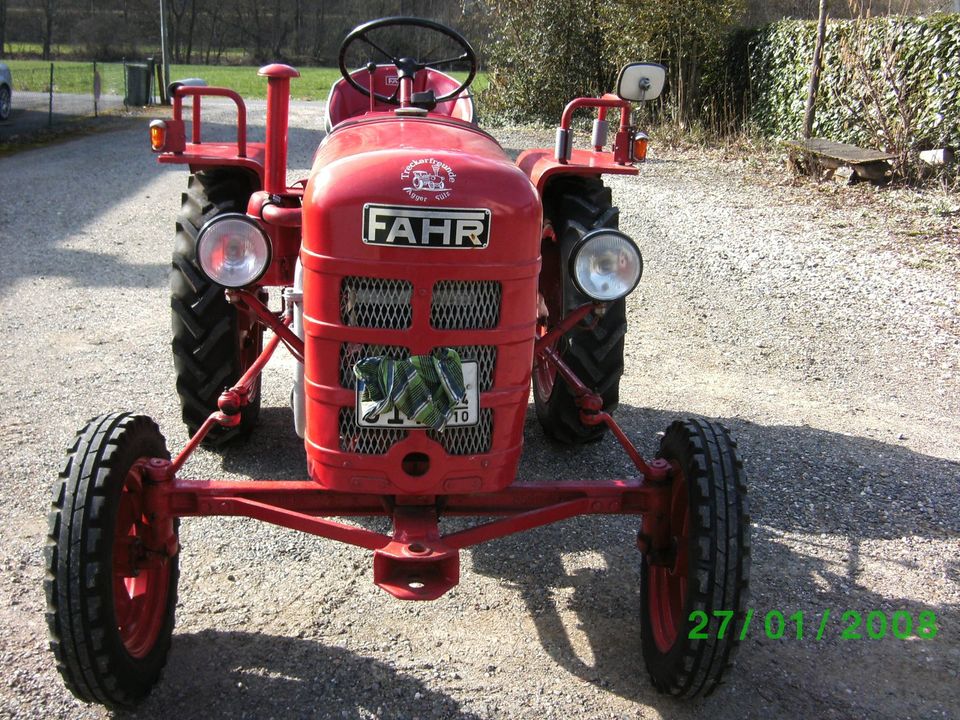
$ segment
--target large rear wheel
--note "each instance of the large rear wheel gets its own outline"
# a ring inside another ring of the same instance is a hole
[[[183,420],[191,436],[218,407],[217,402],[223,390],[233,385],[256,359],[262,349],[263,328],[252,314],[239,310],[226,300],[223,288],[210,281],[200,268],[196,255],[196,247],[199,231],[205,223],[222,213],[245,212],[248,200],[255,188],[254,181],[248,174],[231,170],[213,170],[196,173],[189,178],[187,191],[182,195],[182,209],[177,221],[170,284],[173,335],[172,346],[177,379],[176,387],[181,403]],[[260,409],[260,377],[249,396],[249,404],[242,409],[240,425],[228,428],[216,425],[205,438],[205,444],[216,445],[249,434],[256,424]]]
[[[673,548],[667,557],[658,559],[656,565],[645,554],[642,566],[641,621],[643,656],[654,686],[661,692],[679,697],[694,697],[711,693],[720,683],[726,669],[730,667],[740,640],[748,596],[750,550],[748,505],[742,464],[736,444],[724,426],[703,420],[691,420],[672,423],[662,439],[658,457],[668,460],[672,467],[669,522]]]
[[[59,670],[68,689],[81,700],[100,703],[113,708],[131,708],[141,701],[155,685],[166,661],[173,630],[179,572],[177,554],[170,557],[156,545],[166,534],[143,510],[143,475],[137,461],[152,458],[170,459],[165,441],[155,423],[148,417],[112,413],[92,420],[78,433],[54,491],[45,557],[47,576],[44,582],[50,643]]]
[[[617,229],[620,211],[612,205],[611,191],[597,178],[559,178],[550,186],[545,203],[545,213],[554,228],[556,242],[547,241],[543,250],[543,268],[540,281],[540,290],[549,317],[540,324],[540,335],[544,334],[570,312],[589,301],[577,293],[565,279],[565,268],[574,245],[589,231],[600,228]],[[566,363],[587,386],[601,395],[605,412],[613,412],[619,403],[619,382],[624,370],[624,340],[627,329],[625,299],[610,304],[602,316],[589,315],[584,322],[559,339],[556,347]],[[590,426],[583,424],[573,395],[562,380],[557,378],[555,369],[547,363],[537,363],[533,373],[534,400],[537,416],[547,435],[564,444],[577,444],[599,440],[606,431],[606,425]]]

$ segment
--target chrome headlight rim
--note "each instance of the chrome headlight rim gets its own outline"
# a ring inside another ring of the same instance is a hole
[[[220,214],[206,222],[201,228],[198,234],[196,244],[196,260],[201,270],[208,279],[215,284],[228,289],[241,289],[256,284],[266,273],[272,262],[272,243],[269,236],[260,223],[246,214],[242,213],[231,212]],[[241,222],[256,231],[257,236],[261,239],[266,251],[262,266],[248,281],[241,284],[228,284],[217,278],[208,270],[203,261],[204,255],[203,251],[204,243],[214,241],[215,236],[211,232],[216,226],[229,221]]]
[[[595,302],[608,304],[622,300],[634,292],[643,276],[644,265],[642,254],[636,242],[625,233],[617,229],[609,228],[596,228],[583,235],[574,246],[569,257],[569,273],[578,291]],[[613,298],[601,298],[594,295],[583,287],[576,270],[577,260],[587,245],[599,237],[606,235],[613,235],[624,241],[635,254],[638,269],[637,276],[628,290]]]

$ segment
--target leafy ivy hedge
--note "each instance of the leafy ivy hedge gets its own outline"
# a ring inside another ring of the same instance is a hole
[[[944,147],[960,147],[960,15],[939,15],[928,18],[887,18],[864,21],[835,21],[828,25],[814,135],[870,147],[881,147],[894,152]],[[728,61],[740,62],[740,76],[732,78],[730,90],[736,95],[745,93],[750,121],[764,135],[774,138],[797,138],[801,133],[816,31],[815,22],[783,21],[733,37]]]

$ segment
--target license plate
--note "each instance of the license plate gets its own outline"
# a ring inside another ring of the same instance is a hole
[[[462,362],[462,370],[466,393],[466,399],[454,409],[453,414],[448,422],[446,427],[454,427],[470,426],[478,424],[479,406],[479,396],[477,379],[478,371],[478,364],[472,361]],[[357,383],[356,406],[356,422],[358,426],[365,427],[390,428],[422,428],[427,426],[409,418],[396,408],[388,412],[376,416],[370,421],[364,420],[364,414],[376,404],[374,400],[366,402],[361,401],[364,382],[358,379]]]

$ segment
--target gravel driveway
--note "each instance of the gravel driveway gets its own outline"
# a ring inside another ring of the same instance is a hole
[[[13,94],[11,115],[7,121],[0,123],[0,142],[6,142],[18,138],[22,141],[37,133],[50,128],[56,129],[68,125],[92,120],[94,115],[94,102],[91,94],[54,93],[53,98],[52,118],[50,114],[50,98],[47,93],[19,91]],[[102,95],[97,105],[99,113],[117,113],[125,108],[122,96]]]
[[[191,519],[183,523],[179,619],[167,672],[140,715],[153,717],[654,718],[931,718],[960,716],[960,249],[957,196],[791,183],[769,165],[656,147],[640,178],[611,180],[625,231],[638,239],[646,259],[645,279],[629,304],[631,328],[619,420],[647,453],[672,418],[695,414],[723,419],[739,437],[751,484],[754,543],[751,605],[759,619],[771,610],[804,611],[810,626],[829,608],[833,618],[824,637],[767,639],[757,618],[727,684],[706,700],[683,706],[652,691],[639,656],[639,562],[630,518],[582,519],[509,538],[463,553],[462,584],[434,604],[404,604],[373,587],[367,552],[246,520]],[[176,448],[186,441],[173,388],[166,281],[172,225],[187,175],[152,162],[145,123],[0,159],[0,334],[0,412],[2,573],[0,577],[0,716],[102,718],[104,710],[75,702],[64,690],[45,645],[42,550],[49,488],[74,430],[93,414],[126,409],[151,413]],[[266,371],[263,421],[249,445],[217,454],[200,451],[185,469],[190,477],[301,478],[305,459],[287,407],[292,362],[284,358]],[[612,477],[631,469],[611,440],[579,451],[557,450],[543,439],[530,410],[522,477]],[[940,633],[932,640],[840,640],[840,616],[845,610],[935,612]],[[322,103],[294,105],[290,163],[301,176],[322,133]],[[501,132],[505,147],[551,142],[551,133]]]

